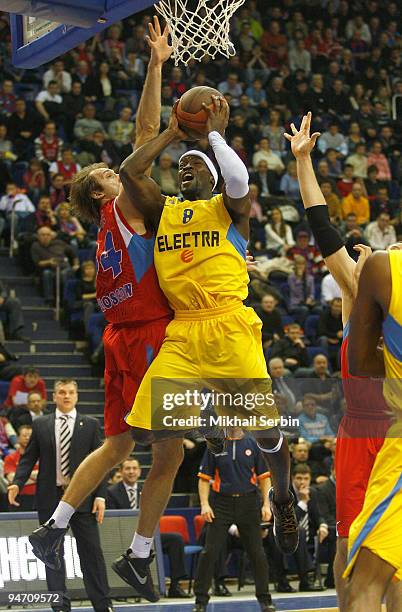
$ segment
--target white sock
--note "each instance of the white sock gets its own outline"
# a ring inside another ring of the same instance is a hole
[[[55,511],[49,520],[54,520],[53,528],[67,528],[69,522],[71,518],[75,512],[75,508],[74,508],[69,504],[63,501],[60,501]]]
[[[152,542],[153,542],[153,538],[144,537],[135,532],[133,540],[130,547],[134,557],[143,558],[148,558],[150,554]]]

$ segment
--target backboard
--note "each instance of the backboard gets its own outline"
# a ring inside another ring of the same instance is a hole
[[[155,0],[87,0],[79,6],[79,0],[68,0],[41,2],[31,2],[23,0],[0,0],[0,9],[10,10],[29,11],[29,14],[10,14],[10,23],[12,35],[12,59],[15,66],[23,68],[34,68],[50,61],[66,52],[116,22],[153,5]]]

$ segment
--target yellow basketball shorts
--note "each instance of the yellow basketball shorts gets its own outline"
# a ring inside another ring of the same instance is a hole
[[[391,427],[374,464],[369,481],[364,504],[361,512],[351,525],[348,546],[348,563],[344,574],[345,578],[351,573],[361,547],[365,547],[395,568],[394,579],[401,580],[402,576],[402,439],[401,423]]]
[[[143,378],[130,414],[126,418],[126,422],[133,427],[154,430],[172,429],[185,431],[212,424],[210,419],[206,422],[204,415],[212,415],[213,426],[239,426],[245,429],[267,430],[278,424],[278,416],[262,348],[261,335],[261,322],[253,309],[245,307],[241,302],[211,309],[188,311],[177,311],[173,320],[167,327],[165,339],[160,350]]]

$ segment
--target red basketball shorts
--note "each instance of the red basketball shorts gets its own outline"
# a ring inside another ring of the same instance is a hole
[[[138,326],[120,325],[109,324],[106,328],[103,336],[105,356],[105,372],[104,376],[105,384],[104,429],[106,437],[117,435],[129,430],[130,426],[124,420],[125,416],[130,412],[137,392],[143,377],[150,364],[159,351],[165,336],[166,328],[170,321],[169,319],[161,319]]]
[[[389,425],[388,420],[368,420],[344,416],[340,425],[337,438],[335,461],[336,489],[336,517],[337,533],[339,537],[348,537],[350,526],[362,509],[369,478],[377,455],[383,445],[384,437]],[[361,438],[365,433],[370,435]]]

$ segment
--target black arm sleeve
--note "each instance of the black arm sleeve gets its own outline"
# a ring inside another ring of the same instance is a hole
[[[327,205],[318,205],[307,208],[306,211],[307,218],[318,247],[324,259],[325,258],[340,250],[344,245],[343,241],[338,231],[331,223],[329,217]]]

